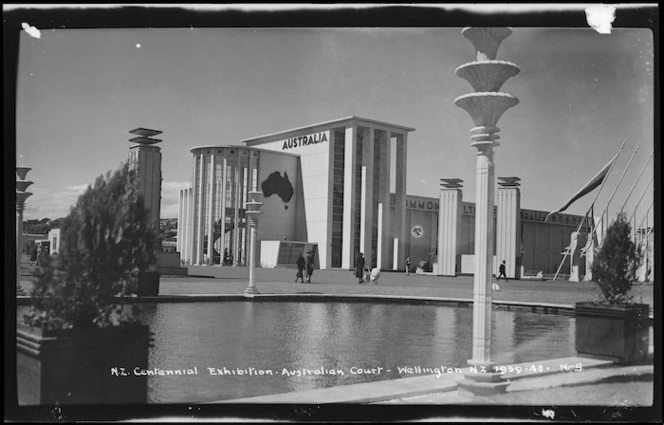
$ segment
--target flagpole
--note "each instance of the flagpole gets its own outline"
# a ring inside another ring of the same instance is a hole
[[[605,210],[607,217],[607,223],[608,221],[608,210],[609,206],[619,187],[623,179],[633,160],[637,152],[640,145],[637,145],[633,154],[623,173],[616,186],[612,195],[607,203]]]
[[[644,217],[641,222],[640,226],[642,227],[643,225],[643,223],[648,216],[649,213],[654,203],[654,200],[653,200],[650,205],[646,212]],[[631,230],[634,232],[634,239],[636,239],[636,226],[633,226],[635,227]],[[633,215],[634,219],[634,223],[636,224],[636,218],[634,213]],[[631,217],[630,220],[631,222]]]
[[[623,213],[622,212],[637,184],[650,161],[650,160],[653,156],[654,152],[654,150],[653,150],[648,158],[647,162],[646,163],[637,178],[628,195],[626,199],[620,209],[619,213]]]
[[[616,163],[617,159],[625,145],[627,138],[625,138],[619,149],[618,153],[614,157],[612,163],[603,179],[599,189],[596,194],[594,199],[590,207],[586,213],[586,216],[593,208],[595,203],[605,184],[608,179],[608,177]],[[560,265],[553,279],[555,281],[570,250],[566,250]],[[585,216],[584,219],[576,230],[577,234],[585,220]],[[593,219],[594,222],[594,216]]]
[[[653,181],[654,179],[654,175],[649,182],[639,200],[636,205],[632,214],[629,221],[631,222],[631,221],[635,215],[638,208],[638,207],[646,194],[648,193],[648,189],[650,185]],[[654,199],[653,202],[654,204]]]

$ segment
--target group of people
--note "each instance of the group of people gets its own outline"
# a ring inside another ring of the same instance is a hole
[[[306,283],[311,283],[311,278],[313,274],[314,268],[314,262],[315,258],[314,254],[311,250],[307,250],[306,253],[307,254],[306,259],[301,253],[296,261],[296,265],[298,270],[296,276],[295,282],[301,279],[301,283],[305,283],[304,276],[304,272],[306,268],[306,275],[307,279]]]
[[[355,275],[358,279],[358,284],[377,284],[381,273],[379,268],[375,267],[372,269],[365,265],[365,259],[363,253],[359,253],[356,263]],[[297,270],[295,282],[307,283],[311,283],[311,279],[314,269],[314,253],[310,250],[306,250],[306,260],[301,252],[296,262]],[[499,274],[497,278],[498,282],[502,276],[506,282],[509,282],[506,275],[506,268],[504,259],[502,263],[499,267]],[[410,272],[410,256],[405,260],[405,268],[407,276]],[[498,283],[492,283],[492,290],[499,290]],[[306,282],[303,276],[306,268]],[[227,256],[225,251],[224,257]]]
[[[380,269],[374,266],[372,269],[365,265],[365,261],[363,253],[360,253],[356,262],[356,270],[355,275],[358,279],[358,284],[362,284],[365,283],[371,285],[377,285],[380,275]]]

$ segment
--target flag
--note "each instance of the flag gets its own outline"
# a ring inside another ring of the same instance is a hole
[[[601,184],[605,178],[611,168],[617,157],[617,154],[580,190],[568,201],[561,207],[555,211],[550,212],[547,216],[544,221],[546,221],[552,214],[559,213],[564,211],[573,203],[587,194],[591,192]]]

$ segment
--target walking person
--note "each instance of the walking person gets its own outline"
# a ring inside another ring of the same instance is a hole
[[[359,253],[359,257],[357,258],[356,265],[356,276],[358,279],[358,284],[362,284],[363,282],[363,276],[364,272],[365,260],[363,254],[364,253]]]
[[[508,282],[507,276],[506,275],[505,260],[503,260],[501,265],[499,267],[499,275],[497,278],[498,282],[499,281],[501,276],[504,277],[506,282]]]
[[[406,274],[407,275],[409,275],[410,271],[411,263],[410,257],[407,257],[405,262]]]
[[[305,259],[302,254],[300,252],[299,256],[296,261],[296,265],[298,270],[296,276],[295,282],[298,282],[298,279],[301,279],[302,283],[304,283],[304,276],[303,272],[305,268],[306,263]]]
[[[311,250],[307,250],[306,265],[307,279],[307,283],[311,283],[311,278],[313,274],[314,268],[314,254]]]

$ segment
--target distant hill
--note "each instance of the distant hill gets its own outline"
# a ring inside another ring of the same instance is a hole
[[[24,220],[23,229],[24,233],[33,234],[42,234],[46,235],[50,230],[60,228],[61,225],[64,218],[59,218],[52,220],[48,218],[44,218],[42,219],[38,219]]]
[[[160,241],[175,241],[177,233],[177,218],[160,218]]]
[[[48,218],[44,218],[42,219],[35,219],[25,220],[23,228],[24,233],[35,234],[41,234],[46,235],[50,230],[60,228],[64,219],[65,218],[59,218],[52,220]],[[163,219],[160,219],[160,224],[159,235],[161,241],[175,241],[177,233],[177,218],[167,218]]]

